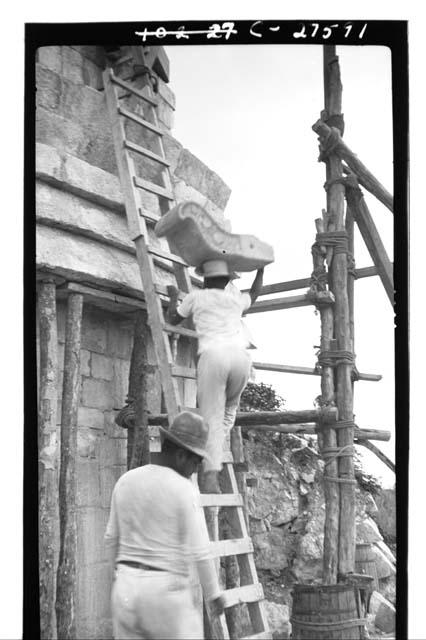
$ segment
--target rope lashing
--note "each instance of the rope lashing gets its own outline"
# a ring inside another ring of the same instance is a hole
[[[345,229],[340,231],[332,231],[317,233],[316,236],[316,242],[320,245],[329,246],[334,248],[334,253],[348,253],[348,235]]]
[[[342,114],[333,114],[331,115],[330,115],[324,120],[329,127],[336,127],[340,132],[343,137],[344,129],[344,115]]]
[[[339,129],[335,127],[330,127],[330,133],[325,138],[320,141],[320,153],[318,161],[325,161],[326,159],[334,150],[341,142],[341,137]]]
[[[354,365],[355,360],[355,356],[353,352],[348,351],[344,350],[337,350],[331,351],[327,350],[323,350],[318,353],[318,364],[323,367],[327,366],[330,367],[335,367],[342,364]]]
[[[352,276],[355,278],[357,277],[356,270],[356,265],[355,261],[354,256],[352,253],[348,252],[347,255],[347,274]]]
[[[334,460],[340,457],[352,457],[354,453],[354,449],[353,445],[347,445],[341,448],[337,447],[330,447],[324,448],[321,452],[322,458],[323,456],[325,463],[325,467],[329,464]]]
[[[345,478],[329,476],[323,475],[323,479],[328,481],[333,482],[344,484],[357,484],[357,480],[349,478]]]
[[[296,624],[309,629],[315,629],[319,627],[323,630],[328,630],[347,629],[360,626],[364,626],[367,622],[367,618],[356,618],[345,620],[338,621],[334,622],[318,622],[306,621],[302,619],[292,616],[290,620],[292,624]]]
[[[332,179],[326,181],[323,186],[326,191],[327,191],[331,188],[330,187],[336,184],[341,184],[345,186],[347,185],[347,179],[345,176],[341,176],[336,178]]]

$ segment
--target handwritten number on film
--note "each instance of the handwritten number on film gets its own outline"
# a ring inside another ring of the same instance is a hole
[[[320,35],[323,40],[327,40],[332,34],[334,29],[335,29],[341,26],[338,24],[333,24],[323,27],[320,31],[320,27],[319,23],[310,23],[311,31],[309,35],[310,39]],[[293,32],[293,37],[296,39],[304,39],[308,37],[307,28],[303,22],[301,25],[301,30]],[[344,37],[347,38],[351,32],[353,27],[353,23],[346,23],[344,26],[345,32]],[[359,39],[362,39],[365,33],[367,27],[367,23],[365,23],[358,36]]]

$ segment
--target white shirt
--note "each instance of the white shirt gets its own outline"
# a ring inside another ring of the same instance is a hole
[[[241,319],[242,315],[251,305],[251,299],[248,293],[240,293],[234,286],[234,291],[218,289],[210,289],[194,290],[188,294],[177,309],[179,315],[186,318],[192,315],[196,330],[199,336],[198,353],[202,352],[218,343],[228,343],[246,348],[247,340],[243,331]]]
[[[117,547],[116,561],[126,560],[139,562],[177,574],[188,575],[191,563],[211,559],[208,532],[199,499],[199,492],[191,481],[170,468],[157,465],[149,464],[129,471],[120,477],[113,490],[110,514],[105,536],[105,543]]]

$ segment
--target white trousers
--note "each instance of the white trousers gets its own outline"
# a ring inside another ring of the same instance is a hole
[[[112,605],[113,633],[115,640],[202,640],[204,636],[201,612],[195,608],[189,579],[164,571],[149,571],[118,564],[111,599]]]
[[[219,344],[201,353],[197,368],[197,399],[200,412],[209,427],[209,433],[207,447],[207,452],[211,458],[211,462],[206,460],[203,465],[204,471],[215,470],[219,471],[222,467],[222,456],[224,442],[233,426],[241,394],[245,387],[249,378],[251,366],[251,360],[250,356],[245,348],[226,344]]]

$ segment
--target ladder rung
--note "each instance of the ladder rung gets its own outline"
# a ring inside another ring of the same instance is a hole
[[[248,537],[246,538],[222,540],[211,542],[209,547],[212,557],[216,558],[232,556],[250,553],[254,552],[252,540]],[[263,596],[263,591],[261,598],[255,598],[260,600]]]
[[[146,211],[140,208],[138,208],[139,215],[144,218],[147,222],[150,222],[155,224],[160,220],[161,216],[149,211]]]
[[[225,507],[243,507],[243,500],[241,494],[201,494],[201,507],[210,507],[214,506]]]
[[[115,61],[114,62],[114,66],[118,65],[123,64],[132,60],[134,56],[130,55],[125,55]]]
[[[163,330],[170,334],[176,334],[185,336],[191,338],[198,339],[198,334],[193,330],[175,325],[171,325],[167,323],[163,325]]]
[[[221,462],[224,464],[234,464],[234,461],[232,452],[229,450],[222,452],[222,457]]]
[[[164,158],[137,144],[129,140],[124,140],[124,144],[126,148],[134,152],[149,158],[154,161],[159,163],[167,167],[170,167],[170,163]]]
[[[172,375],[178,377],[186,378],[191,379],[196,379],[196,370],[191,368],[180,366],[174,365],[176,366],[172,366]]]
[[[243,603],[250,603],[257,602],[264,599],[264,594],[262,585],[259,582],[254,584],[241,586],[233,589],[227,590],[223,593],[225,603],[224,604],[225,608],[231,607]]]
[[[149,253],[165,260],[168,260],[176,264],[183,265],[181,266],[187,267],[188,265],[183,259],[176,255],[162,250],[155,247],[150,246],[148,249]]]
[[[120,106],[119,105],[118,110],[119,114],[150,130],[160,136],[162,136],[163,132],[160,128],[144,119],[133,112],[126,109]]]
[[[133,179],[136,186],[150,192],[173,201],[174,200],[174,196],[172,192],[165,188],[143,179],[135,175]]]
[[[273,638],[272,631],[262,631],[262,632],[254,634],[255,635],[246,636],[241,640],[272,640]]]
[[[146,95],[144,92],[135,88],[131,85],[115,75],[111,69],[110,72],[110,78],[113,83],[132,93],[140,98],[149,104],[155,107],[158,104],[156,99]]]

